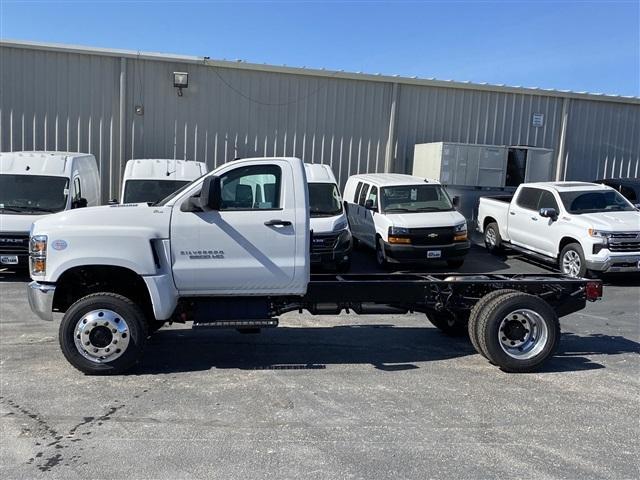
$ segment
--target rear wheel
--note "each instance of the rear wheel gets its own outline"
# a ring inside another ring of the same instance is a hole
[[[498,224],[494,222],[488,224],[485,228],[484,233],[484,240],[485,246],[488,251],[493,254],[499,254],[502,250],[502,244]]]
[[[586,277],[587,271],[583,250],[580,244],[576,243],[572,243],[565,246],[560,253],[559,262],[559,269],[564,274],[573,277]]]
[[[470,312],[468,326],[468,334],[471,342],[476,351],[486,358],[487,357],[486,353],[482,351],[478,338],[478,331],[479,315],[487,305],[499,297],[506,294],[516,292],[515,290],[507,289],[500,289],[489,293],[480,298],[472,308]]]
[[[376,244],[376,261],[379,267],[386,268],[388,265],[388,263],[384,249],[384,243],[382,238],[378,237]]]
[[[550,305],[538,297],[526,293],[516,292],[500,296],[482,309],[479,315],[478,332],[478,342],[490,361],[508,372],[530,372],[536,369],[555,352],[560,336],[560,327],[557,315]]]
[[[105,292],[89,295],[75,302],[64,315],[59,330],[59,342],[65,358],[77,369],[87,374],[100,375],[121,373],[135,365],[141,357],[147,338],[147,324],[144,313],[135,303],[123,296]]]

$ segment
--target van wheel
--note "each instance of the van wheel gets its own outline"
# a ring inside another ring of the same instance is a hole
[[[147,323],[144,313],[134,302],[123,296],[106,292],[102,292],[83,297],[72,305],[65,314],[59,327],[59,342],[65,358],[77,369],[88,375],[101,375],[122,373],[137,363],[141,357],[147,338]]]
[[[502,243],[500,234],[498,224],[494,222],[488,224],[485,228],[484,235],[484,240],[485,246],[489,253],[496,254],[500,253],[502,250]]]
[[[547,302],[536,296],[519,292],[515,292],[499,296],[483,308],[479,313],[477,329],[478,341],[488,360],[508,372],[532,372],[555,352],[560,338],[560,327],[557,315],[553,309]]]
[[[583,250],[580,244],[576,243],[572,243],[565,246],[562,250],[559,257],[559,269],[564,274],[573,277],[586,277],[587,271]]]
[[[433,311],[428,313],[427,312],[427,317],[432,324],[447,335],[454,337],[459,337],[467,335],[467,318],[460,318],[448,312],[439,312]]]
[[[388,262],[384,250],[384,244],[382,238],[378,237],[376,244],[376,261],[379,267],[384,268],[388,267]]]

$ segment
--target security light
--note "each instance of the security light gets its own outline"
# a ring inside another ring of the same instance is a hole
[[[178,89],[177,92],[179,97],[183,95],[182,90],[188,88],[188,72],[173,72],[173,79],[174,87]]]

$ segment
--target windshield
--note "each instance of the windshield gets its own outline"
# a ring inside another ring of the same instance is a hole
[[[52,176],[28,175],[17,175],[1,174],[0,179],[0,213],[7,213],[34,214],[56,212],[64,210],[67,204],[69,178]]]
[[[337,186],[331,183],[308,183],[309,195],[310,217],[335,216],[342,213],[342,206],[339,192]]]
[[[612,190],[594,191],[593,190],[587,191],[581,191],[563,192],[559,194],[565,208],[570,213],[575,214],[620,211],[632,211],[636,209],[621,195],[617,192]]]
[[[384,213],[408,213],[438,211],[449,211],[453,210],[453,206],[446,192],[442,186],[438,185],[428,185],[420,185],[389,187],[382,188],[381,192],[381,208]]]
[[[168,180],[149,179],[145,180],[126,180],[123,203],[144,203],[148,202],[155,203],[187,185],[191,183],[190,181],[178,180]]]

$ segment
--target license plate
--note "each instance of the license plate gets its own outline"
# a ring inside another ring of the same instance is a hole
[[[432,251],[428,251],[427,254],[427,258],[440,258],[441,256],[441,250],[434,250]]]
[[[0,256],[0,264],[7,265],[17,265],[18,263],[18,257],[16,256]]]

